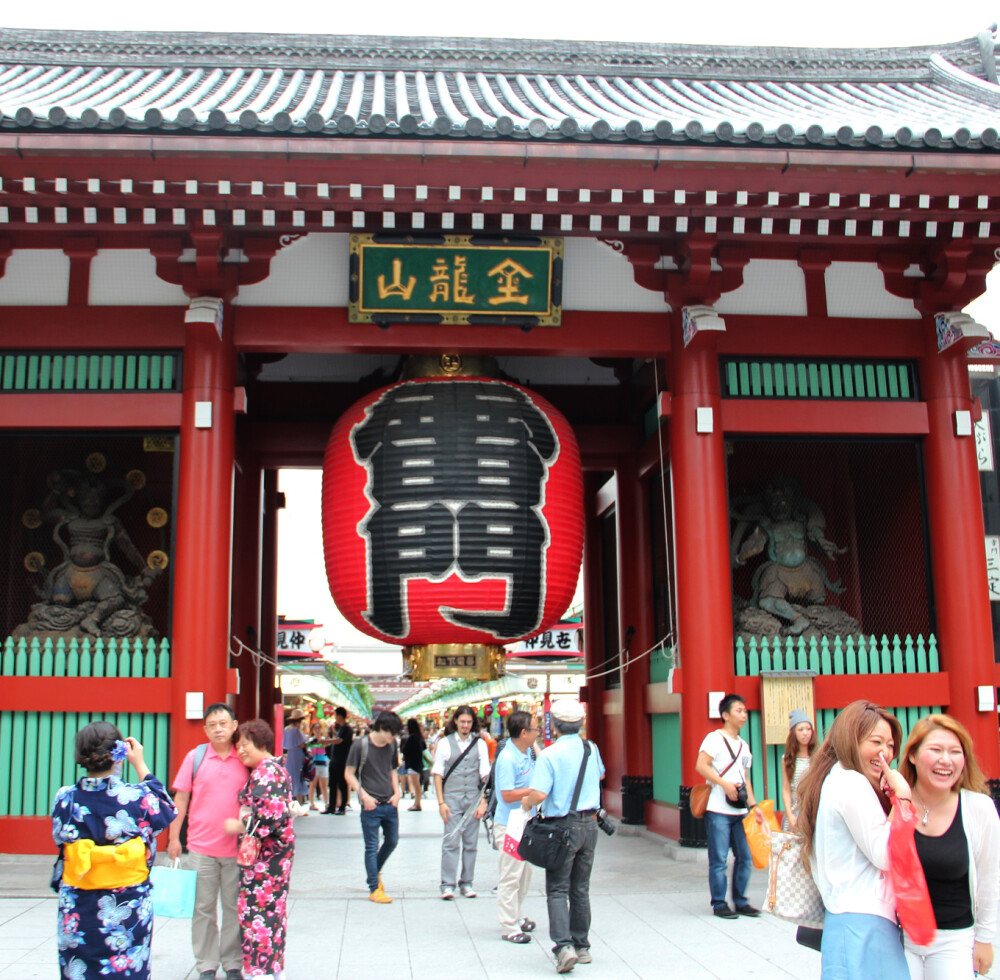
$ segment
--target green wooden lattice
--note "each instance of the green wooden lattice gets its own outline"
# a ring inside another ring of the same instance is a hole
[[[96,352],[78,351],[73,353],[25,352],[0,352],[0,391],[22,393],[103,391],[170,392],[179,390],[180,353],[171,352]]]
[[[723,378],[724,396],[732,398],[877,400],[916,400],[915,367],[909,362],[793,361],[760,361],[742,358],[721,358],[720,362]]]

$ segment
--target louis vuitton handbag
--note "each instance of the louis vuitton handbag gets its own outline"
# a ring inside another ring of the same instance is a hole
[[[800,926],[822,928],[825,912],[822,899],[810,873],[802,859],[802,840],[797,834],[775,831],[771,835],[771,844],[767,898],[765,904],[766,911],[777,917],[796,922]]]

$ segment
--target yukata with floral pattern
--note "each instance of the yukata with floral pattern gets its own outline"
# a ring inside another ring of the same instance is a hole
[[[118,888],[88,889],[74,887],[62,881],[62,857],[57,862],[52,887],[58,883],[58,922],[57,935],[61,978],[65,980],[94,980],[107,977],[143,980],[149,977],[151,936],[153,919],[150,881]],[[54,842],[60,847],[81,840],[92,840],[95,845],[117,845],[138,837],[146,846],[146,868],[153,866],[156,836],[170,825],[177,813],[172,801],[161,782],[150,773],[141,783],[127,783],[114,775],[99,778],[83,777],[74,785],[61,788],[56,795],[52,812]]]
[[[287,900],[294,849],[294,834],[290,809],[291,797],[291,779],[278,759],[269,757],[262,760],[251,772],[239,801],[245,824],[260,841],[259,856],[253,867],[242,867],[238,911],[242,933],[243,969],[245,977],[282,977],[285,957],[287,922]]]

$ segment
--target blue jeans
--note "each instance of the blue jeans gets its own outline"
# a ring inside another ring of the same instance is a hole
[[[732,895],[734,906],[741,907],[749,904],[746,894],[751,875],[752,859],[742,823],[744,815],[730,815],[706,811],[705,818],[709,864],[709,879],[712,907],[717,908],[726,905],[727,882],[726,877],[728,854],[731,847],[735,858],[732,887]]]
[[[878,975],[882,980],[909,980],[910,972],[907,965],[899,928],[895,923],[878,914],[850,913],[835,914],[826,911],[821,947],[822,969],[822,980],[855,980],[859,977]],[[973,970],[969,961],[964,976],[969,976]]]
[[[361,809],[360,818],[365,850],[364,856],[369,892],[375,891],[378,886],[378,874],[397,845],[398,839],[398,812],[396,807],[386,803],[380,803],[372,810]],[[383,834],[383,841],[380,848],[378,842],[378,833],[381,826]]]
[[[579,949],[589,949],[589,931],[591,923],[591,912],[589,891],[598,831],[595,815],[576,814],[570,817],[571,842],[569,852],[563,864],[555,870],[546,871],[546,894],[550,933],[554,953],[564,946],[573,946]]]

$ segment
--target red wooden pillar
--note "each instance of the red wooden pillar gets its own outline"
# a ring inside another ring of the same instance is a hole
[[[171,690],[170,769],[173,773],[187,751],[204,739],[202,718],[185,719],[188,692],[201,693],[206,704],[227,699],[230,607],[230,565],[234,452],[234,355],[229,330],[223,327],[221,340],[215,323],[189,322],[186,327],[175,539]]]
[[[603,629],[600,518],[596,511],[596,496],[605,479],[601,473],[587,471],[584,475],[584,503],[585,525],[583,560],[584,655],[586,677],[585,696],[587,707],[587,737],[598,744],[607,765],[613,760],[609,757],[621,751],[620,746],[610,746],[605,737],[604,700],[606,676],[601,676],[610,652],[604,650]]]
[[[263,474],[263,508],[261,544],[260,649],[268,659],[261,663],[259,677],[259,704],[258,717],[271,721],[273,714],[273,706],[280,701],[280,693],[275,687],[276,673],[272,662],[276,656],[277,630],[277,535],[278,531],[277,512],[283,505],[283,495],[278,492],[278,471],[273,469],[266,469]],[[275,734],[280,738],[280,731]]]
[[[232,626],[232,633],[255,652],[260,646],[261,594],[261,562],[262,470],[253,452],[247,452],[237,467],[234,498]],[[259,665],[255,664],[249,652],[244,650],[236,660],[235,665],[239,675],[239,693],[237,699],[237,715],[241,721],[258,717],[260,708]]]
[[[681,312],[673,314],[673,381],[670,438],[675,568],[677,633],[682,692],[681,735],[683,785],[690,786],[697,780],[694,768],[699,747],[706,733],[718,724],[709,718],[708,692],[731,690],[733,683],[733,639],[728,507],[724,436],[721,426],[721,386],[715,342],[711,335],[697,335],[685,349],[680,328]],[[703,428],[711,430],[698,432],[698,409],[703,409]]]
[[[617,526],[619,623],[623,633],[619,645],[625,650],[621,675],[622,697],[622,727],[624,754],[624,769],[622,779],[623,822],[633,824],[645,823],[645,801],[652,798],[652,736],[651,721],[646,709],[646,691],[650,676],[648,651],[654,642],[652,622],[653,596],[651,561],[651,532],[647,486],[639,477],[634,454],[620,457],[616,468],[618,492],[616,512]],[[625,667],[626,661],[639,657],[635,662]]]
[[[987,582],[981,491],[973,435],[957,436],[955,411],[969,411],[972,405],[964,350],[958,346],[942,353],[933,350],[920,360],[921,390],[928,409],[929,432],[924,442],[924,454],[937,635],[943,668],[949,672],[951,697],[948,712],[970,730],[979,760],[989,778],[1000,778],[1000,750],[996,711],[978,711],[977,686],[994,686],[993,640]]]

